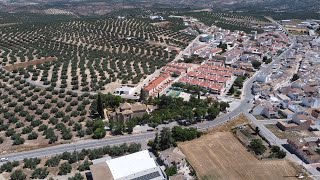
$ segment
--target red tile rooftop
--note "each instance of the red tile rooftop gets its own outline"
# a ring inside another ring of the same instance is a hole
[[[182,77],[184,78],[181,78],[179,82],[185,83],[193,85],[195,85],[207,88],[214,90],[215,90],[219,91],[223,89],[224,85],[223,84],[213,83],[209,81],[201,80],[199,80],[195,78]]]
[[[215,48],[210,51],[212,53],[217,53],[222,52],[222,49],[220,48]]]
[[[149,83],[149,85],[144,88],[146,91],[150,91],[157,87],[160,84],[169,78],[170,77],[166,74],[162,74],[164,75],[161,75]]]
[[[184,69],[180,69],[168,67],[164,67],[162,70],[163,73],[165,73],[165,72],[169,74],[172,73],[180,73],[178,74],[186,73],[186,70]]]
[[[192,51],[197,51],[206,47],[208,46],[206,45],[198,45],[200,46],[192,47]]]

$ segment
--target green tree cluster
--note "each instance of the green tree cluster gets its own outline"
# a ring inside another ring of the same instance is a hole
[[[249,147],[256,155],[262,155],[266,150],[266,148],[261,139],[254,139],[250,142]]]
[[[25,180],[26,178],[26,174],[21,170],[16,170],[10,175],[10,179],[13,180]]]
[[[100,139],[105,137],[106,133],[105,127],[105,123],[100,119],[96,119],[98,120],[94,120],[93,125],[93,136],[91,136],[95,139]]]
[[[24,164],[23,168],[35,169],[37,166],[41,161],[39,158],[26,158],[23,160]]]
[[[84,180],[84,178],[80,173],[76,173],[73,177],[69,177],[68,180]]]
[[[299,79],[300,78],[298,74],[294,74],[291,80],[291,82],[293,82]]]
[[[174,164],[174,166],[168,167],[165,169],[165,172],[167,176],[172,176],[176,174],[177,174],[177,168]]]
[[[149,141],[148,145],[152,147],[153,150],[156,151],[168,149],[177,145],[176,142],[177,141],[186,141],[191,140],[197,138],[201,136],[201,132],[198,131],[194,128],[183,128],[180,126],[176,126],[172,128],[172,130],[169,128],[163,128],[160,133],[161,134],[156,133],[155,139],[153,141]]]
[[[226,43],[222,43],[221,40],[218,46],[219,49],[220,47],[222,50],[222,52],[226,52],[226,51],[228,47],[228,45]]]
[[[58,174],[61,175],[65,175],[71,172],[72,168],[72,167],[69,163],[65,162],[66,163],[63,163],[60,165]]]
[[[261,65],[261,62],[256,60],[252,60],[251,63],[252,65],[255,69],[259,69]]]
[[[201,132],[200,132],[195,128],[183,128],[180,126],[176,126],[174,127],[173,127],[171,131],[172,131],[172,137],[177,141],[182,141],[180,142],[187,141],[188,141],[192,140],[201,136]]]
[[[13,161],[15,162],[7,162],[3,164],[0,168],[0,172],[2,173],[3,172],[10,172],[14,169],[12,168],[19,166],[19,162],[17,161]]]
[[[281,150],[279,146],[271,146],[271,155],[269,156],[277,158],[282,159],[286,156],[286,152],[282,150]]]
[[[48,176],[49,172],[47,168],[38,168],[34,170],[31,176],[32,179],[44,179]]]

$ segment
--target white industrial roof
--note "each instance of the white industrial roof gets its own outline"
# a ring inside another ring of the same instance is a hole
[[[114,159],[105,161],[108,165],[114,179],[118,179],[147,170],[152,168],[156,168],[157,166],[154,160],[150,155],[148,150],[144,150],[139,152],[124,156]]]
[[[116,91],[129,91],[135,88],[132,87],[124,86],[125,87],[116,88]]]

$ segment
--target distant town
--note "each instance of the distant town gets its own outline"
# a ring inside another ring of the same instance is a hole
[[[258,16],[228,12],[215,12],[209,9],[193,10],[163,10],[159,12],[145,8],[127,10],[122,14],[115,13],[105,17],[79,18],[73,13],[60,9],[47,9],[46,14],[58,19],[44,19],[27,14],[23,17],[29,24],[24,23],[12,16],[7,20],[5,15],[0,14],[0,155],[0,179],[22,180],[27,179],[105,180],[140,179],[152,180],[237,179],[320,179],[320,73],[320,19],[276,19],[271,16]]]

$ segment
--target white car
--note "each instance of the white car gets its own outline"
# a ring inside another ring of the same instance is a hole
[[[4,158],[6,157],[2,158],[1,157],[0,162],[4,162],[8,161],[8,158]]]

